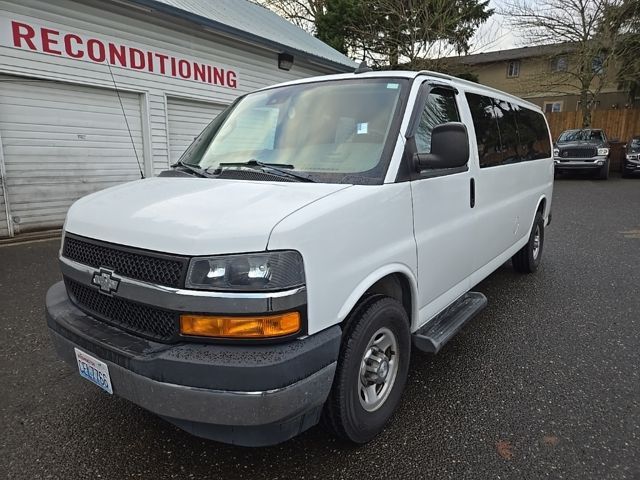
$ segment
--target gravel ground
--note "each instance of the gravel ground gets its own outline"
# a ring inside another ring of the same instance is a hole
[[[260,449],[233,447],[192,437],[126,401],[102,393],[55,357],[49,342],[43,314],[44,291],[60,277],[56,263],[59,240],[0,247],[0,420],[0,472],[13,479],[64,478],[244,478],[321,479],[344,478],[511,478],[640,479],[640,180],[608,180],[562,179],[556,182],[552,224],[547,232],[543,263],[536,275],[520,276],[507,263],[475,289],[487,295],[490,305],[435,356],[414,353],[407,390],[399,410],[384,433],[369,445],[357,448],[339,442],[317,427],[282,445]]]

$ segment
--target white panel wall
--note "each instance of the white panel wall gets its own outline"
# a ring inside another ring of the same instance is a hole
[[[136,157],[136,150],[140,156],[143,150],[140,95],[121,91],[120,95],[131,132],[130,136],[118,98],[113,90],[18,77],[0,75],[0,137],[2,138],[8,197],[16,233],[60,226],[71,203],[82,196],[112,185],[140,178]]]
[[[222,105],[206,103],[169,97],[167,99],[170,158],[171,163],[176,162],[185,150],[192,142],[197,135],[226,107]]]

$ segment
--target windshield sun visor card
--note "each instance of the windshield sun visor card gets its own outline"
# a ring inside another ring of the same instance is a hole
[[[359,123],[358,122],[356,131],[358,135],[366,135],[368,132],[368,123],[364,122],[365,123]]]

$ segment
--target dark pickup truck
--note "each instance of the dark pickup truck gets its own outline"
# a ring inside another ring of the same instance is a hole
[[[626,178],[631,176],[633,174],[640,174],[640,135],[636,135],[629,140],[626,145],[625,154],[622,165],[622,176]]]
[[[607,179],[609,175],[609,154],[610,150],[608,141],[605,132],[599,129],[576,129],[563,131],[557,141],[554,148],[554,164],[556,173],[560,173],[568,171],[585,170],[591,171],[600,179]]]

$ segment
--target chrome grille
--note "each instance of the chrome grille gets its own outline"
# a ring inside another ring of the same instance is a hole
[[[584,159],[595,157],[597,154],[597,148],[593,147],[569,147],[567,148],[560,148],[560,158],[563,159],[582,158],[586,158]]]
[[[105,267],[111,269],[118,275],[155,284],[179,288],[183,286],[189,259],[185,257],[162,254],[88,239],[66,233],[62,255],[67,258],[76,262],[96,268]]]

